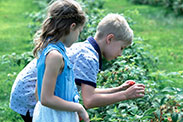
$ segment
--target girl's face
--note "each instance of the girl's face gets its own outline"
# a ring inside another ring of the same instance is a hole
[[[126,49],[127,44],[126,46],[122,40],[116,41],[117,40],[113,40],[108,44],[107,44],[106,48],[105,46],[104,54],[103,54],[105,58],[109,61],[117,58],[117,57],[122,55],[122,51],[123,51],[125,47]]]
[[[77,40],[78,40],[78,37],[83,28],[83,26],[80,26],[78,27],[74,29],[75,28],[72,29],[71,27],[70,32],[66,37],[65,44],[68,48],[69,47]]]

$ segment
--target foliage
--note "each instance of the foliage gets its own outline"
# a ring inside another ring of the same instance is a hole
[[[18,65],[20,66],[22,64],[25,66],[26,65],[34,58],[32,52],[24,52],[26,53],[22,53],[21,55],[17,55],[16,53],[9,54],[11,55],[6,54],[2,56],[1,63],[3,65],[13,66]]]
[[[155,81],[153,76],[148,72],[148,68],[149,62],[153,62],[149,55],[143,51],[143,46],[141,42],[143,40],[139,38],[136,38],[133,45],[124,51],[124,55],[118,58],[112,62],[113,65],[108,64],[108,69],[98,74],[98,86],[103,86],[104,88],[111,87],[115,87],[121,85],[125,81],[130,79],[134,80],[138,83],[143,83],[146,87],[146,95],[142,98],[139,99],[120,102],[114,105],[108,106],[101,109],[95,109],[95,113],[91,110],[89,110],[91,117],[94,121],[98,121],[105,122],[107,121],[124,122],[128,121],[133,122],[145,122],[149,120],[153,122],[157,121],[158,122],[163,122],[171,119],[176,122],[180,121],[183,116],[183,102],[182,100],[183,96],[182,94],[183,90],[179,89],[166,87],[164,88],[161,87],[161,82],[159,83]]]
[[[26,16],[32,19],[32,20],[31,24],[30,22],[28,26],[31,30],[31,36],[33,36],[36,32],[37,31],[40,29],[41,25],[42,21],[43,23],[44,18],[46,18],[46,9],[48,5],[49,0],[43,0],[39,1],[35,1],[38,5],[40,9],[40,11],[38,12],[34,12],[25,14],[28,15]]]
[[[15,79],[19,71],[17,71],[17,67],[19,67],[21,69],[27,65],[33,58],[33,56],[31,52],[26,52],[19,55],[15,53],[10,54],[6,54],[1,57],[0,61],[1,66],[5,68],[4,69],[10,70],[9,67],[11,67],[11,71],[8,72],[8,74],[6,74],[4,81],[1,81],[0,92],[3,94],[0,94],[0,99],[2,100],[9,100],[9,97],[11,89],[13,82]],[[22,121],[21,117],[9,108],[9,101],[4,103],[4,101],[1,103],[0,104],[0,121],[3,122],[11,121],[15,121],[19,122]]]
[[[183,15],[183,0],[130,0],[133,2],[139,4],[147,4],[154,5],[157,6],[155,5],[161,6],[165,6],[163,7],[168,8],[172,10],[178,15]]]
[[[0,112],[1,110],[0,115],[0,121],[3,122],[22,122],[21,116],[19,114],[15,114],[17,113],[13,111],[9,108],[9,104],[8,103],[4,103],[6,104],[2,105],[2,108],[0,105]]]
[[[106,107],[96,108],[88,110],[91,120],[95,122],[101,121],[102,122],[110,121],[119,122],[124,122],[128,121],[132,122],[139,121],[155,121],[160,122],[168,120],[180,121],[183,115],[182,110],[183,104],[178,104],[179,102],[182,103],[182,99],[177,98],[182,98],[181,94],[182,90],[172,88],[172,91],[168,88],[161,86],[161,81],[166,80],[165,73],[163,79],[156,78],[158,74],[154,76],[153,73],[150,73],[149,70],[150,67],[156,67],[157,60],[153,60],[153,57],[147,52],[143,49],[146,45],[142,44],[143,39],[139,37],[135,37],[133,45],[128,48],[124,51],[124,55],[117,59],[110,62],[103,61],[104,63],[104,70],[98,74],[98,82],[97,84],[99,87],[102,86],[105,88],[119,86],[125,81],[131,79],[135,80],[138,83],[142,83],[146,85],[146,93],[145,97],[140,99],[121,102],[114,105],[108,106]],[[94,13],[94,21],[99,22],[101,16],[99,16],[101,11],[104,11],[101,13],[105,13],[105,10],[100,9],[97,13],[90,11],[88,16],[92,17],[93,13]],[[91,26],[93,25],[89,23],[95,23],[89,20],[86,26],[87,28],[85,34],[87,34],[82,37],[87,37],[87,35],[93,35],[94,32],[89,34],[87,30],[91,29],[95,30],[97,25]],[[136,23],[127,15],[124,15],[127,19],[131,26]],[[126,12],[129,13],[134,13],[138,14],[138,12]],[[170,111],[169,112],[170,108],[177,108]],[[91,4],[85,2],[88,6]],[[167,90],[169,92],[164,92]],[[176,97],[173,95],[178,95]]]
[[[115,60],[108,62],[103,61],[104,63],[104,70],[98,74],[98,79],[97,86],[105,88],[119,86],[125,81],[130,79],[134,80],[138,83],[143,83],[146,87],[146,93],[144,97],[139,99],[120,102],[113,105],[88,110],[90,116],[91,122],[145,122],[149,121],[154,122],[181,122],[183,117],[183,98],[182,94],[183,90],[181,89],[171,87],[167,87],[169,82],[167,79],[167,75],[175,75],[183,76],[182,72],[177,72],[166,74],[162,72],[151,72],[148,70],[152,67],[156,67],[156,60],[154,60],[149,52],[145,51],[144,49],[147,45],[142,44],[143,40],[141,37],[135,37],[134,42],[131,46],[124,50],[123,56],[119,57]],[[88,17],[88,21],[83,31],[80,36],[80,41],[84,41],[88,36],[93,36],[95,33],[96,27],[98,23],[106,14],[105,10],[102,9],[104,0],[79,0],[82,2]],[[20,55],[13,53],[9,55],[3,55],[1,58],[1,63],[4,67],[9,66],[14,67],[19,66],[23,67],[33,58],[31,53],[27,52]],[[6,102],[0,109],[0,121],[20,121],[20,116],[18,115],[9,108]],[[45,11],[39,11],[41,12],[26,14],[30,17],[32,17],[33,23],[29,27],[33,30],[32,34],[39,28],[40,24],[46,15],[45,16]],[[7,85],[9,89],[0,88],[2,94],[0,97],[5,99],[8,95],[12,84],[18,71],[11,71],[7,76],[4,83],[2,87],[5,85]],[[129,12],[124,15],[132,27],[135,23],[128,15]],[[39,2],[41,6],[47,6],[47,1],[46,0]],[[163,86],[163,82],[167,82],[166,86]],[[134,11],[134,14],[139,12]]]

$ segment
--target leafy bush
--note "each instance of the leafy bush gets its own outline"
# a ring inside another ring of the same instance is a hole
[[[164,6],[164,7],[172,10],[178,15],[183,15],[183,0],[130,0],[133,2],[137,4],[148,4],[153,5],[157,6],[155,5],[160,6]]]
[[[91,120],[95,122],[100,122],[98,121],[104,122],[109,121],[122,122],[131,121],[129,122],[142,121],[155,121],[159,122],[169,120],[175,121],[180,121],[183,115],[182,110],[183,104],[178,104],[179,102],[182,103],[182,99],[176,99],[182,97],[181,94],[182,90],[178,90],[173,88],[172,89],[161,87],[161,82],[156,82],[167,79],[158,79],[155,75],[155,77],[149,72],[149,68],[156,67],[156,62],[150,54],[144,50],[145,45],[142,44],[143,39],[139,37],[134,39],[134,43],[130,47],[125,50],[123,55],[117,59],[110,62],[104,62],[104,70],[98,74],[98,81],[97,85],[105,88],[118,86],[122,84],[126,80],[132,79],[139,83],[142,83],[146,85],[146,94],[144,98],[139,99],[120,102],[116,104],[105,107],[96,108],[88,110]],[[85,40],[86,36],[94,35],[97,23],[106,15],[105,10],[99,9],[100,10],[94,9],[88,9],[87,14],[88,12],[89,20],[87,23],[83,33],[81,35],[81,40]],[[131,26],[136,23],[127,15],[124,15],[127,19]],[[86,6],[91,6],[90,2],[85,2]],[[177,108],[170,111],[168,110],[171,108]],[[125,12],[128,13],[138,13],[138,12]],[[175,95],[180,95],[176,97],[171,97]],[[164,92],[167,90],[169,92]]]
[[[18,66],[23,65],[25,66],[26,65],[34,58],[32,52],[26,52],[24,53],[23,53],[19,55],[18,55],[15,53],[3,55],[1,58],[1,63],[2,65],[13,66],[20,65]]]
[[[176,122],[180,121],[183,116],[183,105],[182,100],[183,96],[181,93],[183,90],[179,89],[166,87],[167,88],[162,88],[160,84],[156,81],[155,81],[153,76],[149,74],[148,68],[149,63],[154,61],[150,57],[148,53],[143,50],[144,45],[140,42],[144,40],[140,38],[135,38],[133,45],[125,50],[124,51],[124,55],[109,63],[107,69],[98,74],[98,86],[109,87],[115,87],[121,85],[125,81],[130,79],[134,80],[138,83],[143,83],[146,87],[146,93],[144,97],[139,99],[120,102],[109,106],[100,108],[96,108],[93,110],[89,110],[90,116],[93,121],[99,121],[104,122],[108,121],[123,122],[129,121],[130,122],[145,122],[150,120],[153,122],[160,122],[168,120],[168,119]]]
[[[90,109],[88,110],[90,118],[92,122],[145,122],[149,121],[154,122],[179,122],[183,121],[183,100],[182,89],[166,87],[162,86],[162,82],[167,81],[168,84],[170,82],[166,79],[166,75],[173,75],[171,74],[165,74],[158,72],[150,72],[149,69],[156,66],[156,62],[153,58],[150,53],[144,50],[145,45],[142,43],[143,39],[139,37],[135,37],[134,42],[131,46],[124,50],[123,56],[119,57],[115,60],[108,62],[103,61],[104,63],[104,70],[98,74],[98,80],[97,85],[104,88],[111,87],[119,86],[125,81],[130,79],[134,80],[138,83],[143,83],[146,87],[146,93],[144,97],[139,99],[125,101],[114,104],[109,106],[97,108]],[[88,36],[93,36],[95,32],[98,23],[107,13],[102,9],[104,0],[79,0],[83,5],[88,17],[88,21],[85,26],[83,31],[80,36],[80,41],[84,41]],[[14,54],[2,56],[2,62],[3,66],[9,66],[13,67],[20,66],[25,66],[33,58],[30,52],[19,55]],[[7,104],[3,105],[3,107],[0,107],[0,121],[15,121],[16,118],[17,122],[20,118],[15,112],[11,111]],[[33,22],[30,27],[34,30],[34,32],[38,29],[41,23],[45,16],[45,11],[40,11],[42,12],[28,14],[32,17]],[[12,81],[15,77],[16,71],[14,74],[13,72],[8,74],[6,81]],[[136,23],[128,16],[129,11],[124,14],[131,26]],[[46,6],[49,0],[42,0],[40,6]],[[183,76],[182,72],[178,73],[174,73],[174,74]],[[156,0],[154,4],[155,4],[161,0]],[[11,118],[7,120],[8,116],[11,116]],[[149,0],[140,0],[145,2]],[[138,13],[136,9],[135,12],[130,13]],[[12,82],[8,82],[5,84],[12,83]],[[8,94],[10,90],[9,91],[4,93]],[[2,99],[5,95],[1,96]],[[153,3],[155,0],[151,0]],[[139,0],[132,0],[137,1]]]
[[[9,97],[13,83],[14,82],[17,75],[19,71],[33,59],[32,52],[28,52],[18,55],[15,53],[3,55],[0,59],[0,63],[4,70],[5,69],[6,74],[0,74],[5,76],[3,77],[6,79],[1,79],[1,83],[0,90],[1,94],[0,95],[0,100],[2,100],[0,104],[0,121],[3,122],[12,122],[16,121],[17,122],[21,122],[22,120],[22,118],[16,112],[12,111],[9,107]],[[5,102],[6,101],[8,102]]]

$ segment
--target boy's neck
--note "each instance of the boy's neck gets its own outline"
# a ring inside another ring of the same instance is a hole
[[[105,44],[104,45],[104,40],[102,40],[98,39],[96,35],[95,34],[94,38],[96,41],[96,42],[98,45],[100,49],[102,55],[103,55],[103,51]]]

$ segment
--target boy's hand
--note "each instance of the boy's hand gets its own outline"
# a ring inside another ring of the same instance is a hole
[[[135,84],[135,81],[131,80],[128,80],[127,83],[128,84],[131,86]]]
[[[135,84],[135,81],[131,80],[129,80],[125,81],[121,86],[121,89],[124,90],[128,89],[129,87]]]
[[[132,86],[128,88],[125,92],[125,95],[127,100],[130,99],[139,98],[144,96],[145,92],[145,86],[142,84],[135,84],[131,83],[132,85]]]

